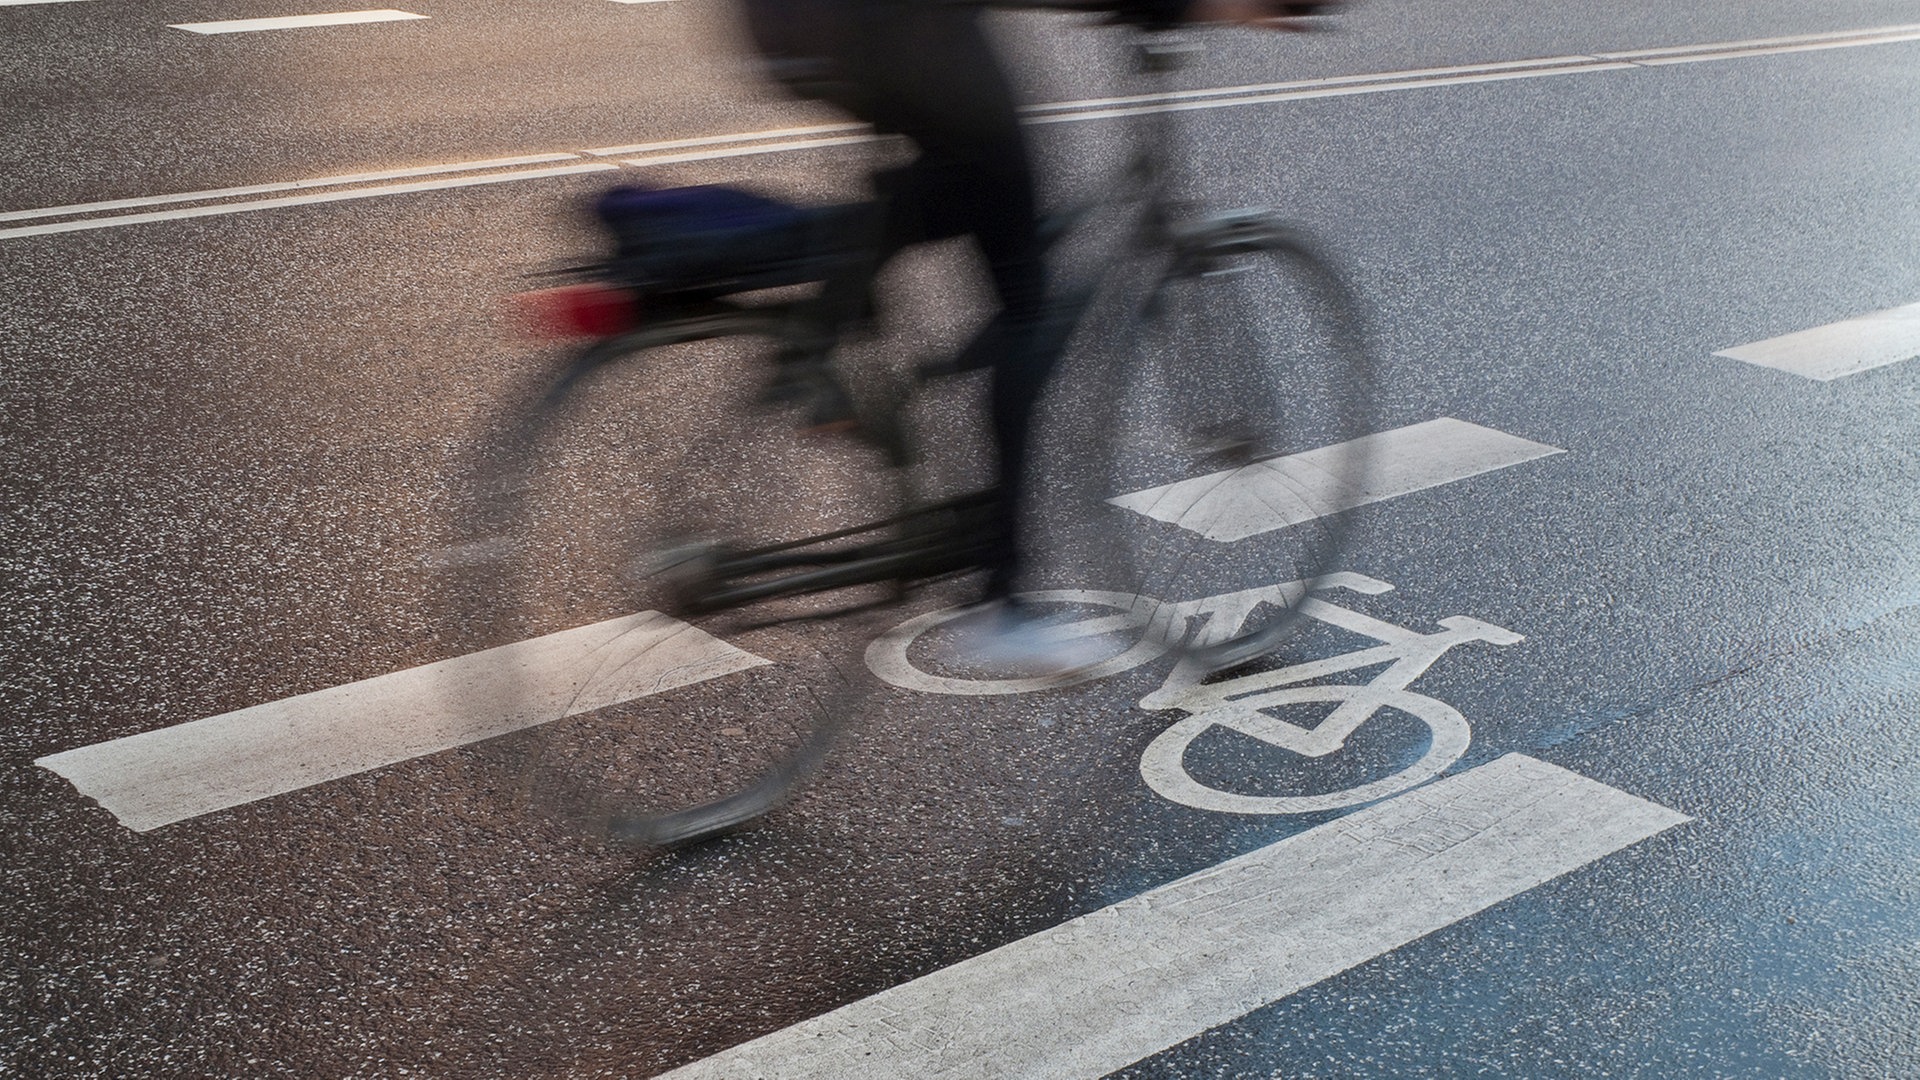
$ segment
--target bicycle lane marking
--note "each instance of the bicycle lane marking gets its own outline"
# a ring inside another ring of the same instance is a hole
[[[142,832],[221,810],[772,663],[665,615],[646,612],[39,758],[35,763],[67,779],[132,830]]]
[[[1511,753],[1485,765],[1368,807],[1195,874],[665,1074],[671,1080],[1026,1076],[1040,1080],[1092,1080],[1151,1056],[1680,824],[1689,817],[1537,759]]]
[[[1719,351],[1713,355],[1795,374],[1816,381],[1830,381],[1920,357],[1920,304],[1912,304],[1860,316]]]
[[[1564,450],[1453,418],[1443,417],[1260,463],[1114,497],[1109,502],[1224,543],[1305,523],[1322,517],[1557,454]],[[1345,461],[1361,455],[1366,464],[1364,485],[1355,487]]]
[[[1193,645],[1216,644],[1240,634],[1247,618],[1262,605],[1284,605],[1313,620],[1377,642],[1348,652],[1206,682],[1211,669],[1187,656],[1178,661],[1161,686],[1138,700],[1139,709],[1186,712],[1151,742],[1141,756],[1140,773],[1149,788],[1165,799],[1201,810],[1237,814],[1303,814],[1342,809],[1386,798],[1434,778],[1462,757],[1471,743],[1471,725],[1454,707],[1408,688],[1442,655],[1462,644],[1512,645],[1524,640],[1521,634],[1464,615],[1440,618],[1438,632],[1420,633],[1332,603],[1312,593],[1341,589],[1371,596],[1392,590],[1391,584],[1346,570],[1312,578],[1178,602],[1129,594],[1080,590],[1053,590],[1022,594],[1030,603],[1091,608],[1103,614],[1054,624],[1053,631],[1084,639],[1159,625],[1129,644],[1124,633],[1116,644],[1125,650],[1088,669],[1056,678],[957,678],[929,673],[910,656],[916,638],[964,615],[966,607],[950,608],[911,618],[873,641],[865,654],[869,669],[882,680],[905,689],[952,695],[1017,694],[1105,677],[1154,661],[1171,650],[1171,631],[1185,625]],[[1292,795],[1254,795],[1202,781],[1186,768],[1186,755],[1193,742],[1218,727],[1310,761],[1342,750],[1356,730],[1384,708],[1421,720],[1428,730],[1428,744],[1419,758],[1373,780],[1334,790]],[[1335,674],[1378,668],[1364,684],[1329,684],[1321,681]]]

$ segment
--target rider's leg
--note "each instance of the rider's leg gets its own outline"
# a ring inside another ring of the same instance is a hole
[[[1017,526],[1025,494],[1034,412],[1060,351],[1045,344],[1056,336],[1040,334],[1048,301],[1044,257],[1030,157],[1010,85],[972,10],[948,5],[893,5],[901,14],[882,47],[868,58],[876,91],[872,118],[878,126],[908,136],[922,151],[915,163],[876,179],[888,211],[887,235],[893,245],[946,236],[972,235],[986,259],[1001,308],[978,343],[992,348],[991,424],[997,451],[998,513],[988,561],[990,599],[1008,596],[1020,567]]]

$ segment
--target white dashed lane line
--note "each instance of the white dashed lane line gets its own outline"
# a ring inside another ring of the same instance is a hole
[[[57,773],[137,832],[154,828],[759,666],[770,662],[659,613],[647,612],[44,757],[35,763]]]
[[[1321,448],[1115,497],[1108,502],[1222,542],[1230,542],[1564,452],[1560,449],[1453,418],[1439,418]]]
[[[1885,310],[1724,350],[1713,355],[1796,374],[1817,381],[1829,381],[1920,357],[1920,303]]]
[[[666,1074],[665,1080],[892,1080],[899,1077],[1095,1080],[1689,820],[1681,814],[1531,757],[1511,755],[1361,810],[1245,855]]]
[[[250,19],[168,24],[170,28],[206,35],[252,32],[427,19],[427,16],[390,9],[368,10]]]

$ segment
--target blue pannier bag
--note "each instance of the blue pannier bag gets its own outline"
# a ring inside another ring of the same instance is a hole
[[[625,282],[649,292],[709,296],[820,280],[829,269],[836,207],[804,208],[732,187],[711,185],[664,189],[618,187],[600,196],[594,213],[612,233],[616,243],[615,270]]]

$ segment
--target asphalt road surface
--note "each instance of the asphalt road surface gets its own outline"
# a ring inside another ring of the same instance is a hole
[[[613,182],[730,182],[809,201],[850,194],[881,147],[756,82],[722,1],[409,4],[406,17],[268,28],[199,25],[315,14],[292,0],[0,1],[0,936],[0,1074],[24,1077],[774,1077],[1915,1076],[1920,1066],[1920,496],[1920,4],[1910,0],[1363,3],[1320,36],[1211,33],[1179,116],[1197,193],[1225,205],[1276,204],[1327,245],[1368,303],[1382,390],[1370,417],[1400,482],[1348,516],[1355,544],[1290,663],[1327,662],[1265,705],[1294,735],[1140,705],[1173,676],[1164,659],[1062,689],[956,694],[900,665],[807,665],[808,640],[840,649],[966,598],[960,581],[817,637],[630,618],[547,561],[543,615],[490,618],[522,583],[492,579],[462,510],[475,444],[564,354],[516,334],[500,300],[539,267],[592,249],[578,205]],[[570,754],[617,782],[668,789],[712,751],[665,751],[658,730],[749,744],[805,711],[811,680],[831,672],[873,688],[817,780],[755,829],[672,854],[607,845],[527,808],[531,758]],[[1051,193],[1092,191],[1125,145],[1126,119],[1090,102],[1126,92],[1115,34],[1058,15],[995,15],[1028,99]],[[751,353],[698,347],[635,383],[635,446],[710,448]],[[949,246],[903,263],[887,310],[936,348],[979,317],[968,254]],[[556,671],[577,715],[517,732],[501,671]],[[956,461],[980,441],[966,382],[943,392],[929,429]],[[1272,532],[1223,543],[1221,593],[1270,587],[1256,556]],[[827,497],[746,457],[718,463],[740,491]],[[1341,702],[1367,705],[1344,745],[1300,741]],[[624,648],[595,693],[564,668]]]

